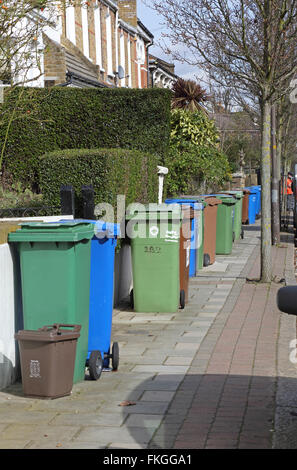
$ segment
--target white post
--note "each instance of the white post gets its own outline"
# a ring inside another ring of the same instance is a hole
[[[167,173],[168,175],[168,168],[164,167],[158,166],[159,184],[159,185],[158,204],[162,204],[163,194],[164,178]]]

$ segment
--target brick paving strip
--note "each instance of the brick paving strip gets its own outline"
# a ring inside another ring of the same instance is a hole
[[[273,283],[269,286],[253,282],[245,282],[247,277],[253,279],[259,276],[259,224],[246,229],[246,238],[235,244],[231,256],[218,256],[216,266],[204,269],[199,277],[190,279],[190,301],[184,310],[173,314],[150,314],[136,313],[126,307],[114,310],[112,341],[118,341],[120,346],[120,369],[116,372],[104,372],[97,382],[87,380],[74,386],[71,396],[55,400],[36,400],[23,397],[21,383],[0,392],[0,448],[120,449],[173,448],[246,448],[297,447],[297,431],[296,366],[289,361],[289,342],[296,337],[296,319],[277,311],[275,300],[280,283]],[[294,283],[292,240],[287,236],[282,248],[274,249],[273,257],[276,280],[284,277],[289,284]],[[130,401],[131,406],[118,406],[125,401]]]
[[[189,407],[177,434],[171,444],[176,449],[188,448],[259,449],[296,447],[297,418],[288,419],[290,404],[297,416],[297,403],[296,392],[297,380],[296,367],[289,362],[289,342],[296,337],[296,318],[281,314],[276,307],[276,294],[280,287],[279,283],[266,284],[236,281],[227,302],[219,314],[194,359],[180,390],[189,391]],[[287,284],[294,284],[295,280],[292,274],[293,262],[293,250],[292,239],[287,238],[287,245],[277,248],[273,247],[273,273],[280,279],[285,277]],[[244,271],[248,278],[257,278],[259,274],[259,257],[252,256]],[[288,372],[294,379],[288,388]],[[292,424],[289,433],[287,425]],[[175,412],[173,403],[171,410]]]

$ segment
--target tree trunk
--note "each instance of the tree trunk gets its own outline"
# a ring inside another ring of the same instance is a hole
[[[280,228],[281,230],[281,219],[283,208],[283,199],[282,180],[281,182],[282,176],[282,165],[283,143],[283,130],[284,124],[282,112],[282,105],[280,102],[280,107],[279,116],[277,120],[277,174],[277,178],[279,182],[279,191],[280,199],[279,210]]]
[[[277,155],[276,136],[276,110],[275,105],[272,105],[271,110],[271,146],[272,168],[272,183],[271,187],[272,211],[272,244],[275,245],[280,243],[280,217],[279,194],[279,190],[278,167]]]
[[[262,110],[262,145],[261,166],[262,200],[262,213],[261,236],[261,282],[271,282],[272,276],[271,247],[271,103],[264,96]]]

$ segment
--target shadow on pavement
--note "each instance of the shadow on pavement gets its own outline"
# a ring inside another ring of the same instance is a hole
[[[126,428],[134,439],[142,448],[160,449],[243,448],[269,449],[274,448],[297,448],[297,380],[292,378],[278,378],[278,385],[275,377],[215,374],[182,376],[181,375],[157,375],[139,384],[127,399],[131,404],[123,407]],[[133,401],[134,392],[144,390],[138,401]],[[278,405],[276,409],[276,393],[278,389],[277,401]]]
[[[244,231],[251,232],[256,231],[254,232],[259,232],[261,229],[261,227],[257,225],[244,225],[242,226],[244,230]]]

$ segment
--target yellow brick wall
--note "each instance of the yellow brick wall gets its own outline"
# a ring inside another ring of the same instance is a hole
[[[58,46],[48,38],[44,36],[44,40],[46,47],[44,57],[44,76],[46,80],[46,78],[57,77],[55,81],[55,85],[65,83],[66,79],[66,69],[65,56],[63,48]]]
[[[136,28],[137,26],[137,0],[118,0],[119,16],[122,20]]]

